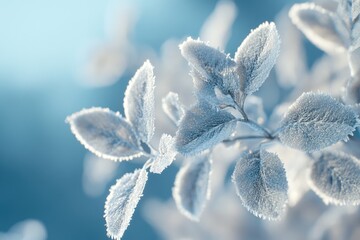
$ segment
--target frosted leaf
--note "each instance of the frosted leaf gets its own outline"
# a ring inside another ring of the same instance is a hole
[[[155,159],[150,168],[150,171],[154,173],[158,173],[159,174],[172,163],[175,158],[176,154],[177,154],[174,147],[175,141],[175,139],[169,135],[165,134],[163,134],[160,139],[159,147],[158,151],[159,151],[158,155]]]
[[[232,180],[235,185],[237,193],[245,207],[256,216],[264,219],[275,220],[279,219],[284,211],[287,200],[287,192],[288,188],[285,170],[282,163],[276,154],[270,153],[264,150],[263,150],[252,153],[248,153],[242,156],[240,160],[236,164],[235,169],[232,176]]]
[[[208,155],[209,154],[205,154],[194,158],[188,159],[187,163],[183,166],[181,168],[176,176],[175,182],[173,190],[173,197],[175,201],[177,206],[181,213],[190,219],[194,221],[198,221],[207,201],[210,196],[210,182],[211,168],[212,162]]]
[[[124,109],[126,118],[128,119],[133,126],[136,132],[139,136],[141,141],[148,143],[151,139],[154,133],[154,90],[155,78],[153,74],[153,67],[149,61],[146,61],[141,68],[138,69],[134,76],[130,81],[126,90],[124,100]]]
[[[218,109],[204,102],[202,102],[192,107],[185,115],[182,119],[177,133],[175,139],[175,144],[177,151],[184,155],[192,155],[208,149],[227,138],[235,130],[236,124],[235,117],[229,113]]]
[[[310,177],[310,187],[322,198],[325,203],[330,203],[342,205],[351,204],[360,204],[360,164],[359,160],[352,156],[341,152],[329,151],[324,151],[316,158],[314,163],[311,168]]]
[[[217,86],[226,94],[228,90],[235,89],[237,85],[235,69],[235,63],[230,57],[230,56],[218,50],[199,40],[195,40],[189,37],[186,41],[181,44],[180,47],[181,53],[185,59],[189,62],[190,66],[194,68],[201,76],[203,80],[211,83],[212,85]]]
[[[359,123],[357,115],[353,109],[349,106],[344,105],[330,96],[323,93],[318,93],[308,92],[301,95],[289,108],[289,109],[281,123],[281,129],[279,135],[281,142],[288,146],[308,152],[310,152],[327,147],[339,141],[348,139],[348,135],[352,135]]]
[[[177,126],[179,125],[180,121],[184,115],[185,114],[185,110],[184,107],[179,100],[178,94],[173,92],[169,92],[162,100],[162,106],[163,110],[166,114],[175,124]]]
[[[71,130],[75,136],[85,147],[87,149],[99,157],[115,160],[129,160],[135,157],[142,155],[143,151],[131,126],[119,113],[115,113],[105,108],[89,108],[73,114],[65,120],[71,125]]]
[[[110,193],[106,199],[104,216],[106,221],[107,233],[108,236],[113,239],[121,239],[131,220],[132,216],[139,201],[143,193],[144,188],[148,178],[148,172],[144,169],[138,169],[131,173],[127,173],[117,180],[116,184],[110,188]]]
[[[212,105],[221,107],[222,106],[231,106],[235,107],[235,103],[231,96],[228,94],[225,95],[218,86],[217,86],[211,82],[204,81],[202,77],[199,72],[198,72],[194,69],[192,69],[190,73],[193,79],[193,83],[195,88],[195,93],[197,97],[200,101],[205,101],[211,104]]]
[[[292,21],[305,35],[311,42],[319,48],[328,53],[336,53],[345,51],[348,47],[349,43],[349,35],[345,25],[340,20],[337,15],[314,4],[310,3],[304,3],[302,4],[296,4],[290,9],[289,14]]]
[[[280,39],[275,24],[266,22],[255,29],[247,36],[238,49],[235,55],[235,60],[237,64],[237,71],[240,76],[241,82],[241,88],[247,96],[258,90],[265,81],[274,65],[279,54],[280,48]]]

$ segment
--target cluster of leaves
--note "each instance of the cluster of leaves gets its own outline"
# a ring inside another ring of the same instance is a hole
[[[179,210],[191,220],[198,220],[210,196],[210,184],[212,168],[211,152],[217,144],[232,144],[256,138],[261,142],[248,151],[240,152],[232,177],[236,192],[244,206],[253,214],[263,219],[279,219],[283,213],[288,199],[288,182],[284,166],[278,155],[267,150],[267,143],[278,141],[286,146],[306,152],[314,160],[309,169],[310,186],[325,202],[337,204],[358,204],[360,200],[360,163],[358,159],[345,153],[328,149],[324,149],[342,140],[347,141],[359,125],[360,120],[354,108],[325,93],[317,92],[304,93],[292,103],[276,128],[271,130],[255,119],[261,111],[261,104],[252,104],[249,97],[262,86],[276,62],[280,49],[280,38],[274,23],[265,22],[251,32],[242,43],[235,54],[234,58],[200,40],[189,38],[180,45],[181,54],[188,61],[195,91],[196,103],[188,108],[184,107],[176,93],[169,93],[163,100],[163,109],[178,129],[175,137],[163,133],[157,151],[150,144],[154,134],[154,93],[155,79],[152,66],[148,60],[136,73],[130,82],[125,93],[124,104],[125,117],[108,109],[97,108],[85,109],[66,118],[76,138],[90,151],[101,157],[118,161],[129,160],[142,156],[148,158],[143,167],[123,176],[111,188],[105,206],[105,217],[108,236],[120,239],[128,226],[135,209],[143,192],[149,172],[160,174],[178,156],[185,162],[177,174],[173,191],[173,196]],[[327,51],[352,51],[360,45],[357,36],[357,20],[359,16],[359,4],[344,0],[339,5],[337,15],[312,4],[296,5],[290,12],[295,24],[318,46]],[[347,16],[348,18],[337,21],[338,16]],[[250,103],[253,109],[248,110]]]

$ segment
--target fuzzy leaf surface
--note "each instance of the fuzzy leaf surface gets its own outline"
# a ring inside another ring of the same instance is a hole
[[[250,95],[260,88],[268,76],[275,63],[280,51],[280,39],[275,24],[266,22],[255,29],[247,36],[238,49],[235,55],[235,59],[237,66],[237,71],[240,77],[242,91],[247,95]]]
[[[212,147],[213,146],[227,138],[235,130],[236,124],[235,117],[226,111],[220,110],[204,102],[201,102],[194,106],[186,112],[185,116],[182,119],[177,133],[175,139],[175,144],[177,151],[184,155],[193,155]]]
[[[230,94],[232,94],[232,91],[229,92],[229,94],[224,94],[224,92],[216,85],[211,82],[205,81],[203,79],[199,72],[198,72],[194,69],[191,70],[191,75],[193,79],[194,89],[195,87],[195,93],[199,101],[205,101],[212,105],[221,107],[222,106],[231,106],[235,107],[235,103],[233,99]]]
[[[176,154],[177,154],[175,150],[175,139],[169,135],[167,134],[163,134],[160,139],[159,147],[158,151],[159,151],[158,155],[151,166],[150,169],[151,172],[159,174],[172,163],[175,158]]]
[[[323,199],[325,203],[331,203],[339,205],[356,204],[356,205],[360,203],[360,161],[356,158],[350,155],[341,152],[329,151],[324,151],[315,160],[311,168],[310,177],[310,187]]]
[[[186,164],[183,166],[181,168],[176,176],[175,183],[173,190],[173,196],[177,206],[181,213],[185,216],[194,221],[198,221],[207,201],[210,196],[210,183],[211,168],[212,162],[208,154],[204,154],[187,160]]]
[[[143,151],[135,133],[131,125],[118,113],[113,112],[108,109],[100,108],[91,108],[89,109],[85,109],[79,112],[75,113],[68,117],[66,121],[70,124],[72,132],[79,141],[90,151],[100,157],[115,160],[128,160],[141,155]]]
[[[236,78],[237,76],[235,72],[235,63],[230,57],[230,56],[218,50],[199,40],[195,40],[189,37],[185,42],[180,45],[181,54],[198,73],[203,81],[210,82],[212,86],[217,86],[226,94],[230,90],[236,88],[237,84]]]
[[[274,220],[279,219],[284,211],[287,200],[287,195],[288,187],[285,170],[281,161],[276,154],[270,153],[262,149],[260,152],[248,153],[242,156],[242,157],[237,163],[231,179],[235,185],[237,194],[240,198],[244,206],[254,215],[264,219]]]
[[[153,67],[149,61],[146,61],[141,68],[139,68],[133,77],[130,81],[127,88],[125,92],[124,102],[124,106],[125,116],[133,126],[141,141],[148,143],[151,139],[154,133],[154,94],[155,78],[153,72]]]
[[[132,216],[139,201],[143,193],[144,188],[148,178],[148,172],[144,169],[138,169],[131,173],[127,173],[117,181],[115,185],[110,188],[110,193],[106,199],[105,208],[105,212],[104,216],[106,221],[107,234],[110,238],[115,239],[121,239],[131,220]]]
[[[343,104],[327,94],[308,92],[301,95],[289,108],[289,109],[281,123],[281,129],[279,135],[281,142],[290,147],[309,152],[322,149],[342,140],[348,140],[348,136],[352,135],[359,123],[358,117],[355,111],[349,106]]]

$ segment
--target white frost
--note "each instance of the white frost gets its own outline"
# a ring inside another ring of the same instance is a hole
[[[250,212],[259,217],[264,219],[275,220],[279,219],[284,212],[287,201],[287,193],[288,187],[285,170],[281,161],[276,154],[270,153],[262,149],[260,152],[248,153],[242,156],[240,160],[237,163],[231,179],[235,185],[237,193],[243,204]]]
[[[113,239],[121,239],[131,220],[132,216],[139,201],[143,193],[144,188],[148,178],[148,172],[144,169],[137,169],[132,173],[128,173],[124,175],[111,187],[110,192],[106,200],[104,218],[105,216],[107,231],[107,235]]]
[[[77,139],[89,150],[99,157],[115,160],[129,160],[135,157],[141,156],[143,152],[138,141],[135,133],[130,124],[118,113],[113,112],[105,108],[89,108],[73,114],[65,120],[71,125],[71,130]]]

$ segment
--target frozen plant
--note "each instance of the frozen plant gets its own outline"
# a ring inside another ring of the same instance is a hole
[[[231,150],[239,151],[232,177],[236,192],[242,203],[248,211],[261,218],[271,220],[277,220],[283,215],[288,199],[288,178],[283,162],[275,152],[271,151],[271,147],[278,143],[305,153],[313,162],[308,165],[310,188],[322,198],[324,202],[343,205],[358,205],[360,200],[360,162],[356,157],[329,147],[341,141],[347,141],[359,125],[360,121],[355,108],[323,92],[305,92],[293,102],[279,121],[270,128],[266,125],[265,115],[259,98],[252,96],[262,86],[276,62],[280,49],[280,39],[275,24],[266,22],[251,32],[240,45],[235,54],[234,58],[198,39],[189,38],[180,45],[181,54],[188,61],[194,85],[196,101],[191,107],[184,107],[176,93],[169,93],[163,100],[163,110],[178,128],[175,137],[163,133],[157,150],[150,144],[154,134],[154,97],[155,79],[152,66],[148,60],[136,73],[129,83],[125,93],[124,104],[124,116],[108,109],[98,108],[85,109],[68,117],[67,120],[76,138],[89,150],[100,157],[116,161],[130,160],[140,157],[148,158],[143,167],[121,177],[111,188],[105,204],[105,217],[108,237],[119,239],[123,236],[142,194],[150,172],[159,174],[172,163],[177,155],[185,161],[176,177],[173,193],[174,200],[180,212],[190,219],[198,222],[210,196],[210,186],[213,162],[212,155],[217,145],[236,146],[252,140],[252,144],[248,144],[249,150],[244,151],[239,147]],[[344,45],[334,47],[334,42],[327,42],[324,49],[344,50]],[[310,16],[311,21],[318,18]],[[316,37],[316,43],[322,42]]]

